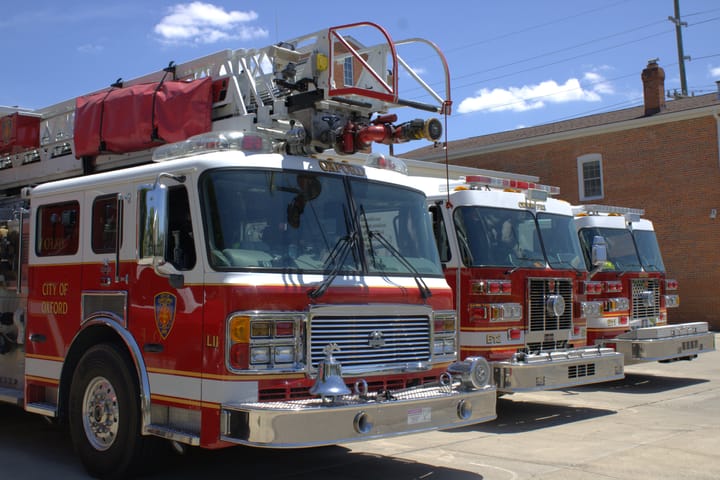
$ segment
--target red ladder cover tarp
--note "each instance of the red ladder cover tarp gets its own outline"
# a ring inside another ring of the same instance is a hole
[[[39,148],[40,118],[31,116],[23,115],[19,113],[14,113],[0,118],[0,155],[13,154],[29,148]]]
[[[212,82],[210,76],[202,79],[189,82],[181,81],[163,81],[158,89],[158,83],[142,84],[119,88],[114,88],[77,98],[74,125],[75,157],[80,158],[86,156],[96,156],[103,153],[124,153],[148,149],[166,142],[181,141],[191,136],[211,130]]]

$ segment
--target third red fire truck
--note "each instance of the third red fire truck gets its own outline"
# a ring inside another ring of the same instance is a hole
[[[581,245],[591,273],[584,287],[589,297],[602,302],[602,315],[589,321],[588,330],[588,343],[611,346],[625,355],[625,364],[653,361],[669,361],[694,358],[699,354],[715,350],[714,334],[710,332],[707,322],[693,322],[682,324],[668,324],[668,309],[679,307],[678,281],[667,277],[660,249],[652,222],[642,217],[645,213],[641,209],[604,205],[584,205],[574,207],[575,219]],[[599,243],[606,244],[607,261],[597,266],[590,265],[589,260],[593,245]]]
[[[330,148],[345,155],[368,147],[371,142],[394,143],[420,138],[437,139],[442,128],[438,121],[413,120],[397,125],[387,109],[408,105],[439,113],[449,105],[404,100],[398,96],[399,67],[407,66],[395,48],[413,41],[395,43],[380,26],[364,23],[336,27],[258,50],[223,51],[40,110],[4,109],[0,160],[0,400],[68,424],[72,441],[88,471],[95,476],[124,478],[140,467],[153,439],[168,439],[176,447],[220,448],[239,444],[284,448],[340,443],[471,424],[494,419],[496,394],[483,359],[458,362],[457,319],[433,239],[424,196],[401,173],[319,157],[317,153]],[[360,44],[358,29],[380,35],[380,43],[367,47]]]

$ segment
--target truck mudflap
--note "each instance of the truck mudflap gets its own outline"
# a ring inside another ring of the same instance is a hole
[[[506,393],[516,393],[559,389],[615,380],[624,378],[624,370],[623,355],[607,347],[586,347],[577,349],[547,352],[532,354],[516,354],[510,361],[498,361],[492,363],[495,384],[499,392]]]
[[[222,440],[233,443],[272,448],[295,448],[337,444],[396,436],[432,430],[447,429],[494,420],[496,416],[496,388],[490,385],[475,389],[465,389],[458,384],[415,387],[401,391],[345,395],[331,401],[319,398],[262,403],[224,404],[221,409]]]
[[[624,333],[609,342],[616,344],[616,350],[625,356],[625,365],[629,364],[656,361],[666,361],[689,360],[696,358],[698,354],[716,350],[714,333],[710,332],[708,322],[690,322],[690,323],[641,328]]]

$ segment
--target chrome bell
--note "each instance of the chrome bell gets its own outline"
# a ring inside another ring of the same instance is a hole
[[[318,364],[318,375],[315,383],[309,390],[310,394],[315,395],[319,395],[324,402],[327,396],[333,401],[337,396],[347,395],[351,393],[350,389],[345,384],[341,375],[342,369],[341,364],[334,359],[333,352],[340,350],[337,344],[331,343],[324,347],[325,358]]]

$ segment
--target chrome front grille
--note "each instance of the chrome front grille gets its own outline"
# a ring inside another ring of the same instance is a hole
[[[572,279],[528,279],[529,285],[528,327],[530,332],[554,331],[559,330],[568,330],[572,328],[573,294]],[[558,316],[550,312],[547,303],[549,298],[554,295],[560,295],[564,302],[564,310],[562,314]]]
[[[342,314],[313,314],[310,319],[309,338],[310,366],[312,371],[316,371],[320,361],[325,358],[325,347],[330,343],[336,343],[340,350],[332,355],[342,366],[345,372],[360,372],[396,366],[403,366],[409,363],[428,362],[431,358],[431,314],[420,314],[376,315],[371,312],[363,313],[364,307],[359,307]]]
[[[658,317],[660,312],[660,288],[659,279],[632,279],[632,313],[631,311],[632,320],[643,320]]]

